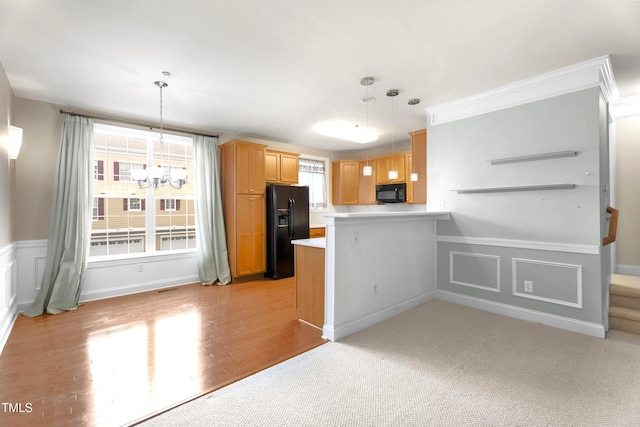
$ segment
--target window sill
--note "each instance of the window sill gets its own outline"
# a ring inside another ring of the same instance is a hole
[[[123,255],[103,256],[89,257],[88,262],[88,268],[93,268],[104,267],[112,265],[129,265],[152,261],[155,262],[191,258],[196,256],[196,249],[187,249],[183,250],[165,251],[159,253],[149,254],[145,253],[129,254]]]

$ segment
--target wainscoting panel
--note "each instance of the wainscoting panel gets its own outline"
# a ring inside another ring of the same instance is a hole
[[[457,295],[465,301],[487,301],[482,307],[512,307],[505,313],[530,313],[526,316],[536,320],[541,316],[546,319],[555,318],[572,319],[579,323],[604,325],[603,301],[602,296],[606,290],[601,275],[601,256],[594,254],[524,248],[515,248],[511,245],[500,246],[444,241],[437,242],[437,284],[438,294]],[[564,320],[556,326],[569,325]],[[539,313],[533,317],[528,315],[532,313]]]
[[[526,259],[512,258],[513,295],[524,298],[528,298],[571,307],[582,308],[582,266]],[[526,288],[528,283],[530,289]]]
[[[17,265],[15,255],[15,244],[12,244],[0,250],[0,354],[4,347],[18,314],[17,295]]]
[[[198,282],[196,253],[192,251],[187,251],[151,256],[142,256],[114,259],[90,260],[86,272],[84,285],[80,298],[80,302],[107,298]],[[16,243],[17,275],[19,286],[17,290],[18,310],[22,311],[31,305],[39,291],[46,264],[47,239],[36,241],[22,241]]]
[[[23,311],[31,305],[39,291],[46,264],[47,240],[33,240],[29,241],[22,241],[16,242],[16,252],[18,283],[17,295],[19,311]]]
[[[458,285],[472,287],[493,292],[500,292],[500,257],[491,255],[450,251],[450,282]]]

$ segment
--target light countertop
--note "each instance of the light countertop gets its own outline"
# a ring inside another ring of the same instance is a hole
[[[310,238],[308,239],[296,239],[291,241],[292,244],[310,247],[320,248],[324,249],[326,246],[326,238]]]
[[[362,219],[371,218],[387,218],[418,217],[433,217],[433,219],[449,219],[449,212],[443,211],[434,212],[428,211],[398,211],[396,212],[359,212],[337,213],[329,213],[323,214],[323,217],[328,218],[358,218]]]

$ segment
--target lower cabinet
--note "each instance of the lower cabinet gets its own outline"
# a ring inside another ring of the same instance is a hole
[[[262,195],[236,195],[235,253],[236,257],[230,257],[232,274],[233,277],[238,277],[256,274],[264,273],[266,269],[266,226],[265,197]]]

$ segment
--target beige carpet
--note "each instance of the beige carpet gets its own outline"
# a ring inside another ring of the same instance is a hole
[[[607,339],[594,338],[435,300],[336,343],[329,343],[161,415],[142,424],[146,427],[163,426],[640,426],[640,337],[622,332],[611,333]]]

